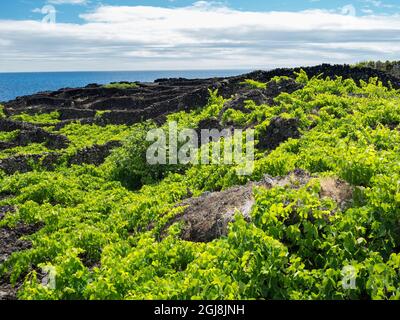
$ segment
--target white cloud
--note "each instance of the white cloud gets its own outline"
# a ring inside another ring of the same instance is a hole
[[[366,59],[398,59],[400,21],[398,16],[367,16],[359,17],[341,13],[321,10],[312,10],[300,12],[248,12],[231,9],[219,3],[201,1],[187,8],[164,8],[145,6],[101,6],[92,12],[81,15],[84,24],[59,24],[48,26],[36,21],[0,21],[0,71],[33,70],[123,70],[166,69],[231,68],[266,68],[280,66],[315,64],[323,62],[348,63]]]

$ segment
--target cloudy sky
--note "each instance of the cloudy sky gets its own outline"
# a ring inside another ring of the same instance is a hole
[[[269,68],[283,66],[313,65],[324,62],[337,63],[349,63],[373,59],[389,60],[400,59],[400,0],[268,0],[236,0],[214,1],[174,0],[101,0],[1,0],[0,5],[0,72],[27,71],[125,70],[239,69]]]

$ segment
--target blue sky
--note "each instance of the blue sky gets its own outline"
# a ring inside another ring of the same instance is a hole
[[[398,0],[356,0],[352,1],[346,0],[288,0],[266,1],[254,0],[256,1],[240,0],[227,0],[218,2],[224,3],[230,7],[238,10],[261,11],[298,11],[310,9],[323,9],[334,10],[347,5],[351,5],[355,7],[359,15],[364,15],[372,11],[377,14],[391,14],[400,12],[400,4]],[[93,10],[101,5],[128,6],[141,5],[163,7],[185,7],[190,5],[195,1],[189,0],[149,0],[145,1],[135,0],[92,0],[82,1],[82,4],[70,4],[55,0],[54,4],[58,12],[58,22],[65,22],[82,23],[82,19],[79,18],[79,14],[88,11]],[[40,13],[31,12],[36,8],[40,8],[53,1],[37,0],[2,0],[0,3],[0,19],[15,19],[19,20],[28,19],[40,19]],[[63,1],[68,3],[68,0]]]
[[[395,0],[305,0],[255,1],[235,0],[213,1],[181,0],[14,0],[1,0],[0,5],[0,72],[13,71],[123,70],[268,68],[272,67],[315,64],[324,62],[339,63],[349,63],[369,59],[400,59],[400,2]],[[43,23],[42,19],[50,11],[42,12],[42,8],[47,5],[54,6],[54,23]]]
[[[346,0],[283,0],[279,1],[253,0],[226,0],[220,2],[228,5],[229,7],[240,10],[257,11],[298,11],[310,9],[321,9],[334,10],[347,5],[351,5],[355,7],[358,15],[364,15],[372,11],[376,14],[391,14],[400,12],[400,4],[398,0],[386,0],[382,1],[376,0],[356,0],[352,1]],[[82,1],[82,4],[70,4],[55,0],[54,4],[58,12],[57,16],[58,22],[64,22],[83,23],[78,14],[92,10],[101,5],[127,6],[140,5],[166,7],[183,7],[191,5],[194,1],[192,0],[149,0],[145,1],[135,0],[92,0]],[[31,12],[36,8],[40,8],[52,1],[38,0],[2,0],[0,3],[0,19],[15,19],[19,20],[28,19],[40,19],[40,13]]]

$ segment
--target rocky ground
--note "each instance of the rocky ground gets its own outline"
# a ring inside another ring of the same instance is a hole
[[[293,188],[297,189],[305,185],[314,177],[302,170],[296,170],[285,177],[275,177],[265,176],[262,181],[250,183],[245,186],[235,187],[221,192],[205,193],[201,197],[188,199],[179,205],[185,208],[184,212],[172,220],[169,225],[181,220],[184,224],[182,236],[184,240],[195,242],[208,242],[227,235],[229,223],[233,221],[236,213],[241,212],[246,219],[250,219],[251,210],[255,202],[253,195],[253,191],[255,187],[270,189],[277,186]],[[350,204],[353,198],[353,188],[345,182],[338,179],[330,178],[320,179],[321,189],[320,197],[323,198],[327,197],[333,199],[338,205],[338,207],[343,209]]]

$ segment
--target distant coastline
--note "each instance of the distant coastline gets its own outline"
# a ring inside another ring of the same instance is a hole
[[[236,69],[234,70],[189,70],[183,71],[177,70],[165,71],[110,71],[88,72],[56,72],[0,73],[0,102],[9,101],[17,97],[36,93],[42,91],[52,91],[68,87],[82,87],[92,83],[104,84],[116,81],[132,81],[151,82],[160,78],[170,78],[181,77],[190,79],[195,78],[225,77],[239,75],[252,70]]]

